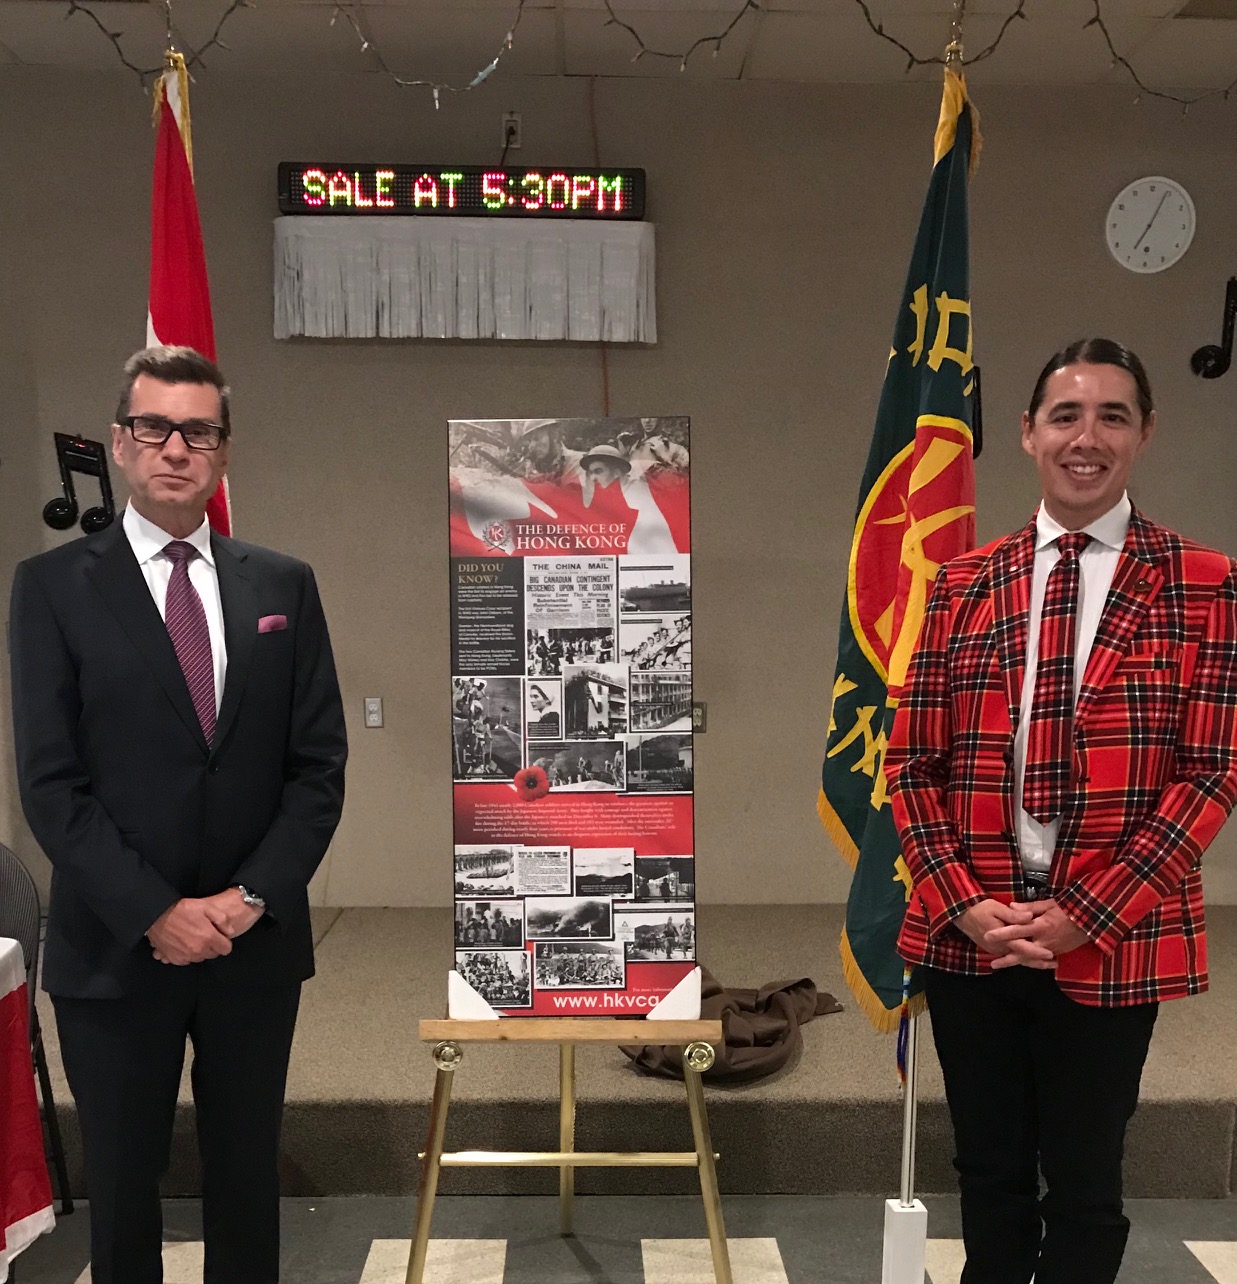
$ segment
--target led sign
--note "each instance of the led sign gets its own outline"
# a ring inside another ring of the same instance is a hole
[[[282,162],[278,168],[279,209],[285,214],[374,216],[383,215],[581,219],[608,221],[643,218],[645,197],[645,175],[642,169],[583,170],[564,167],[516,168],[473,166],[427,166]]]

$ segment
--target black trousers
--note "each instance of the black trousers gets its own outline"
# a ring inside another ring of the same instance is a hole
[[[1125,1129],[1136,1107],[1142,1071],[1159,1005],[1099,1008],[1078,1004],[1061,993],[1051,972],[1016,967],[984,977],[969,977],[924,968],[925,990],[954,1131],[966,1262],[961,1284],[1044,1284],[1113,1284],[1120,1266],[1130,1227],[1122,1209],[1122,1165]],[[1040,1174],[1047,1192],[1040,1198]]]
[[[300,983],[241,988],[220,984],[209,965],[164,968],[156,993],[117,1000],[53,997],[63,1061],[81,1124],[91,1224],[92,1284],[162,1284],[160,1178],[166,1168],[187,1038],[193,1043],[192,1083],[202,1166],[206,1284],[275,1284],[279,1277],[279,1191],[277,1163],[287,1068],[300,994]]]

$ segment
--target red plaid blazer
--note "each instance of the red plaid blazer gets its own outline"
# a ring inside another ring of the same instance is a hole
[[[1135,510],[1085,673],[1075,715],[1073,764],[1048,891],[1091,940],[1060,958],[1055,976],[1062,991],[1085,1005],[1121,1005],[1182,997],[1207,988],[1207,965],[1200,860],[1237,800],[1237,562],[1147,520]],[[946,564],[938,574],[885,756],[894,816],[914,885],[897,948],[911,962],[974,975],[991,970],[987,959],[952,921],[981,899],[1022,900],[1022,871],[1016,836],[1013,745],[1023,683],[1036,526],[1033,520],[1025,529]]]

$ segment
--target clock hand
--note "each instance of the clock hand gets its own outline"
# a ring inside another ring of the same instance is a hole
[[[1169,193],[1165,191],[1161,198],[1151,219],[1143,233],[1135,243],[1135,247],[1143,241],[1151,229],[1168,197]]]

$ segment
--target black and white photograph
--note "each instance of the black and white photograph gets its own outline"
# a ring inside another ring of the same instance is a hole
[[[525,845],[515,847],[515,880],[517,893],[522,896],[533,895],[570,895],[572,891],[571,880],[571,848],[567,846],[541,846]]]
[[[625,948],[622,942],[539,943],[534,946],[536,986],[538,990],[559,989],[623,989],[626,984]]]
[[[505,900],[479,900],[457,901],[455,907],[455,943],[457,947],[481,947],[522,948],[524,944],[523,922],[524,907],[521,899]]]
[[[573,897],[528,897],[525,902],[526,939],[530,941],[552,939],[578,940],[609,939],[614,935],[610,901],[599,898]]]
[[[575,896],[629,897],[634,895],[634,850],[630,848],[576,848],[573,863]]]
[[[525,716],[526,735],[529,742],[540,741],[554,741],[563,739],[562,718],[562,681],[557,678],[527,679],[525,690],[526,711]]]
[[[690,465],[689,444],[689,420],[681,415],[643,418],[631,422],[630,428],[625,424],[616,434],[615,441],[620,450],[634,464],[645,464],[650,472],[667,471],[678,474],[687,474]]]
[[[452,420],[449,425],[451,479],[457,484],[470,479],[464,474],[475,473],[477,477],[565,481],[568,474],[580,477],[583,458],[597,446],[611,446],[629,462],[647,471],[666,470],[685,474],[689,468],[689,419],[683,415],[637,418],[563,418]]]
[[[692,681],[690,672],[633,670],[630,675],[629,704],[629,717],[630,729],[633,733],[648,731],[690,732],[692,728]]]
[[[539,766],[545,771],[552,792],[612,792],[624,789],[626,770],[625,747],[621,741],[578,741],[528,745],[529,766]]]
[[[525,619],[528,629],[612,627],[615,622],[616,558],[610,554],[588,557],[524,558]]]
[[[456,845],[454,849],[454,889],[457,897],[480,897],[511,896],[515,894],[513,846]]]
[[[636,897],[641,900],[658,901],[691,901],[695,900],[694,857],[690,855],[674,855],[670,856],[635,856]]]
[[[623,614],[620,623],[620,660],[635,670],[691,670],[691,613],[676,614],[648,615]]]
[[[563,694],[564,736],[568,739],[609,739],[627,731],[628,669],[621,665],[564,665],[562,682]]]
[[[689,612],[691,608],[690,557],[686,554],[672,554],[661,557],[653,558],[622,557],[619,562],[618,577],[620,609],[623,613],[633,612],[663,614],[670,612]]]
[[[616,636],[614,626],[531,629],[527,629],[527,672],[530,677],[561,676],[564,665],[581,664],[608,664],[615,660]]]
[[[520,769],[522,753],[522,702],[521,679],[517,677],[495,677],[481,678],[456,676],[452,680],[453,779],[458,783],[480,780],[512,780]]]
[[[692,792],[694,780],[693,769],[693,739],[690,733],[677,732],[673,733],[644,733],[626,737],[627,753],[626,789],[631,793],[641,792],[658,793]]]
[[[522,950],[456,950],[456,969],[463,979],[494,1008],[519,1008],[532,1006],[531,979],[528,951]]]
[[[663,907],[636,907],[628,905],[615,905],[614,910],[616,940],[625,943],[627,959],[633,961],[681,961],[694,959],[696,943],[694,910]]]

